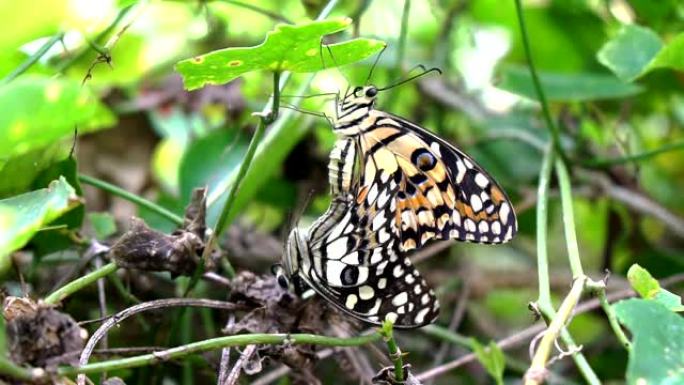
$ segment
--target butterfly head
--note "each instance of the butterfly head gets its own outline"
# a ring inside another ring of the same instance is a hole
[[[371,109],[373,109],[377,96],[380,90],[373,85],[363,86],[364,87],[359,86],[346,93],[341,103],[338,103],[337,120],[336,128],[341,127],[346,127],[358,124],[360,120],[366,117]]]

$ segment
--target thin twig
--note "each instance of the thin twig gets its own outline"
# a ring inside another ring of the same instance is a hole
[[[70,375],[79,374],[79,379],[85,374],[90,374],[121,369],[138,367],[153,364],[183,357],[192,354],[234,346],[244,346],[252,344],[267,344],[276,345],[285,343],[297,345],[313,344],[323,346],[337,346],[341,347],[360,346],[380,340],[382,336],[378,333],[365,336],[360,336],[348,338],[340,338],[309,334],[287,334],[283,333],[271,334],[256,333],[219,337],[200,341],[168,349],[160,352],[114,360],[100,362],[74,367],[60,367],[57,372],[60,375]],[[78,384],[85,385],[85,378]]]
[[[230,348],[222,348],[217,385],[223,385],[226,381],[228,374],[228,370],[230,359]],[[224,330],[231,330],[234,324],[235,320],[235,316],[232,314],[230,314],[226,323]]]
[[[543,382],[547,375],[546,365],[556,340],[573,314],[573,311],[578,303],[584,290],[587,278],[583,276],[576,278],[570,291],[559,308],[557,314],[551,317],[552,321],[545,331],[537,348],[531,364],[525,375],[525,385],[537,385]]]
[[[469,280],[466,279],[460,292],[447,329],[452,332],[456,332],[464,316],[470,292],[470,287]],[[447,341],[443,341],[434,357],[432,366],[434,367],[440,365],[444,360],[451,347]]]
[[[607,177],[596,172],[578,170],[577,175],[592,182],[600,187],[605,194],[616,200],[621,202],[632,209],[654,217],[664,223],[673,233],[684,239],[684,219],[671,212],[661,205],[641,193],[619,186],[614,183]]]
[[[96,330],[88,341],[81,354],[79,360],[79,365],[80,369],[70,368],[64,368],[69,373],[88,373],[80,370],[87,365],[90,356],[98,343],[107,333],[110,329],[130,316],[146,311],[161,308],[182,306],[205,307],[228,310],[234,310],[240,308],[233,303],[227,302],[203,299],[183,298],[171,298],[151,301],[142,303],[128,308],[110,317]],[[85,385],[86,378],[84,374],[79,374],[77,379],[78,385]],[[105,364],[103,370],[96,370],[93,372],[112,370]],[[102,365],[94,364],[97,367],[102,367]]]
[[[55,44],[60,41],[64,38],[64,33],[60,32],[55,35],[47,41],[33,54],[29,57],[20,65],[4,78],[0,81],[0,85],[4,85],[9,83],[16,78],[25,72],[34,64],[42,58],[50,49]]]
[[[235,385],[239,379],[242,369],[246,363],[252,356],[256,351],[257,345],[252,344],[246,346],[244,350],[241,352],[240,356],[237,361],[230,373],[225,383],[220,385]]]
[[[48,304],[56,304],[60,302],[70,295],[97,281],[97,280],[106,276],[116,271],[118,268],[115,263],[112,262],[84,276],[80,277],[75,280],[70,282],[46,297],[43,301]]]

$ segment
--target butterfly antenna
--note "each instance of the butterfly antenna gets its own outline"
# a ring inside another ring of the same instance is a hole
[[[296,98],[305,99],[318,97],[325,96],[334,96],[338,94],[335,92],[328,92],[326,93],[321,93],[306,95],[297,95],[281,94],[280,97],[291,98]]]
[[[368,85],[371,78],[374,70],[378,63],[382,55],[387,47],[386,43],[381,50],[377,55],[371,68],[367,78],[364,84]]]
[[[341,75],[348,85],[350,84],[349,80],[339,68],[340,67],[338,63],[336,61],[333,54],[329,44],[324,44],[321,40],[320,50],[319,48],[319,53],[321,57],[321,61],[324,68],[325,70],[327,67],[325,63],[323,52],[323,47],[324,45],[327,50],[329,55],[338,73]]]
[[[389,86],[384,87],[382,88],[378,88],[378,91],[382,91],[390,89],[411,81],[423,76],[432,72],[436,72],[440,74],[441,76],[442,72],[439,68],[435,67],[429,69],[425,69],[425,67],[421,65],[420,65],[416,67],[423,69],[423,72],[400,81]]]
[[[284,108],[292,110],[305,114],[325,119],[332,127],[333,123],[331,119],[328,115],[324,113],[320,113],[303,109],[300,108],[290,104],[281,102],[281,107]]]

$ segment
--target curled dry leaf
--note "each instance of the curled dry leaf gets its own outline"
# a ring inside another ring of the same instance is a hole
[[[330,334],[331,325],[342,325],[346,328],[351,328],[347,320],[318,297],[303,301],[279,285],[274,276],[258,276],[250,272],[245,271],[240,273],[232,282],[230,301],[239,304],[245,305],[251,309],[232,327],[224,332],[231,334],[235,334],[239,332],[260,333],[299,333]],[[267,357],[290,366],[295,372],[295,377],[309,384],[315,379],[312,370],[316,361],[315,346],[305,345],[296,345],[285,343],[281,345],[271,345],[261,347],[258,354],[262,357]]]
[[[382,368],[373,378],[373,384],[386,385],[394,385],[398,384],[411,385],[421,385],[421,382],[414,377],[410,371],[410,364],[405,364],[403,367],[404,376],[405,380],[401,382],[396,381],[394,374],[395,366],[390,366]]]
[[[168,235],[149,228],[143,221],[137,218],[132,218],[129,230],[120,237],[110,250],[110,256],[120,267],[151,271],[169,271],[173,276],[193,274],[200,262],[200,256],[204,247],[204,235],[206,231],[206,189],[198,189],[193,192],[191,202],[186,209],[183,228],[179,229]]]
[[[29,365],[39,367],[53,367],[60,364],[77,365],[77,355],[67,354],[82,350],[87,333],[76,322],[70,315],[57,311],[51,306],[27,298],[7,297],[3,305],[3,315],[6,321],[6,328],[8,348],[11,360],[20,365]]]

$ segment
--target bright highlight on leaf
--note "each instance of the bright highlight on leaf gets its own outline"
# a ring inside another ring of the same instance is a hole
[[[50,183],[48,188],[37,190],[0,201],[0,260],[6,258],[11,252],[24,246],[37,231],[63,214],[81,203],[73,187],[68,184],[64,178],[59,179]]]
[[[665,306],[672,311],[684,311],[684,306],[682,306],[681,297],[662,288],[657,280],[653,278],[649,272],[637,264],[633,264],[626,275],[632,287],[642,298],[655,301]]]
[[[258,46],[226,48],[178,62],[175,69],[182,75],[186,89],[193,90],[208,84],[224,84],[247,72],[258,70],[287,71],[302,73],[312,72],[360,61],[378,52],[384,47],[385,43],[377,40],[361,38],[324,46],[322,40],[324,36],[344,30],[352,23],[350,18],[338,18],[295,25],[278,25],[275,30],[268,33],[264,42]]]

